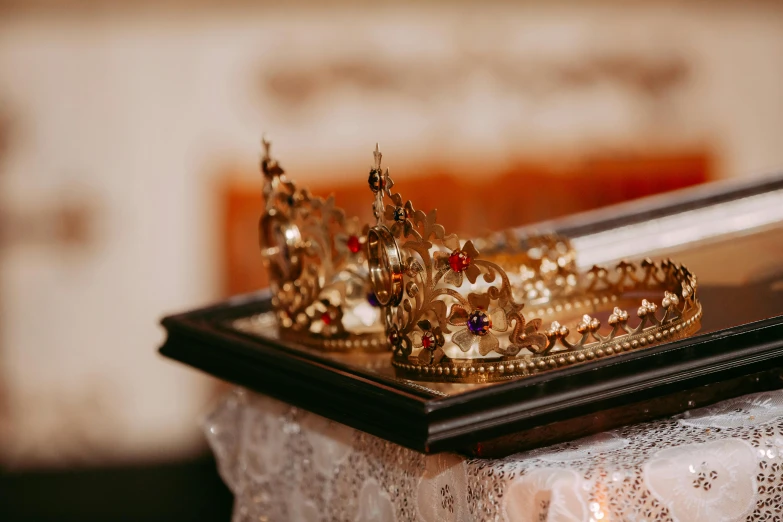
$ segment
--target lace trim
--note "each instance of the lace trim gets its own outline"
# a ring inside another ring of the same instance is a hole
[[[672,418],[627,427],[572,442],[494,460],[467,459],[451,454],[425,456],[268,398],[238,390],[226,397],[204,421],[205,432],[218,460],[221,475],[237,497],[233,520],[301,520],[306,521],[357,520],[449,522],[479,520],[588,521],[617,520],[636,522],[666,521],[695,522],[722,520],[780,521],[783,502],[783,391],[760,393],[734,399]]]

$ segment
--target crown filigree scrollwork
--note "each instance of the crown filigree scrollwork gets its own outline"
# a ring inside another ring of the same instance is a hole
[[[462,240],[455,234],[447,235],[443,226],[437,223],[437,213],[434,209],[428,213],[415,209],[411,201],[403,201],[400,194],[390,192],[393,185],[388,169],[383,171],[380,166],[380,154],[376,149],[376,165],[370,172],[370,187],[376,195],[374,209],[378,223],[370,232],[368,239],[371,275],[375,274],[374,281],[376,292],[387,310],[388,321],[391,325],[390,341],[398,355],[407,356],[413,347],[422,347],[430,353],[422,355],[431,362],[444,358],[441,348],[445,342],[444,334],[453,334],[452,341],[466,353],[475,345],[480,354],[514,355],[527,346],[545,347],[546,337],[538,332],[540,321],[527,324],[521,313],[523,306],[514,301],[511,284],[503,268],[496,263],[481,256],[471,240]],[[501,332],[508,341],[501,344],[497,338]]]
[[[554,246],[556,255],[539,257],[538,277],[541,281],[540,265],[555,260],[551,271],[560,288],[524,310],[523,301],[532,294],[525,278],[511,280],[508,274],[513,267],[511,252],[493,251],[483,256],[474,242],[448,233],[437,221],[437,211],[423,212],[391,190],[394,185],[388,170],[381,169],[381,155],[376,146],[375,163],[367,180],[375,198],[373,206],[376,224],[367,235],[370,278],[377,297],[384,308],[388,340],[393,352],[393,364],[405,377],[460,382],[479,382],[511,378],[636,348],[690,333],[698,327],[701,308],[695,296],[696,280],[686,268],[668,261],[619,264],[612,269],[597,267],[578,277],[568,250]],[[606,328],[598,318],[587,314],[571,329],[554,321],[544,328],[543,318],[562,312],[591,311],[627,301],[630,295],[649,292],[664,296],[659,305],[645,298],[636,311],[639,321],[629,325],[629,312],[617,306],[608,315]],[[556,237],[547,244],[556,246]]]
[[[361,349],[383,349],[385,340],[374,299],[367,280],[365,238],[368,226],[361,227],[357,218],[346,219],[344,211],[336,206],[332,195],[326,199],[314,196],[286,178],[284,169],[269,155],[270,143],[264,139],[264,153],[261,164],[264,180],[265,211],[260,222],[259,238],[264,259],[269,271],[273,293],[273,303],[282,335],[303,343],[334,350]]]
[[[482,252],[484,257],[491,259],[505,268],[514,290],[515,296],[529,305],[547,301],[571,293],[577,283],[576,253],[568,238],[552,232],[539,232],[520,235],[519,231],[511,229],[503,232],[490,235],[476,240],[476,245]]]
[[[545,355],[578,352],[592,345],[608,345],[622,341],[610,349],[610,355],[617,348],[627,350],[655,342],[681,332],[685,321],[689,327],[693,321],[687,322],[702,311],[696,296],[697,281],[686,267],[678,265],[669,260],[654,262],[647,259],[637,263],[621,262],[611,270],[601,267],[594,267],[582,277],[577,295],[567,299],[556,300],[543,307],[531,309],[532,314],[549,315],[581,309],[600,309],[619,301],[634,302],[632,297],[624,297],[643,294],[662,296],[660,303],[644,297],[634,312],[635,317],[633,327],[629,322],[631,312],[618,306],[614,306],[606,319],[606,328],[598,318],[585,314],[576,327],[576,340],[569,329],[555,321],[545,332],[548,339],[546,348],[536,354]],[[666,328],[671,324],[671,332]]]

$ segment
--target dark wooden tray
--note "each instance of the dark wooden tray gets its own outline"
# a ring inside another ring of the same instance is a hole
[[[697,274],[710,272],[699,291],[704,310],[701,332],[694,337],[507,382],[480,385],[430,384],[396,378],[387,355],[331,355],[279,340],[274,331],[254,335],[236,329],[235,321],[270,311],[269,294],[264,292],[234,298],[218,305],[162,319],[169,336],[160,353],[215,376],[252,389],[412,449],[427,453],[449,450],[480,456],[497,456],[595,433],[614,427],[676,413],[754,391],[783,387],[783,284],[779,269],[783,264],[783,230],[778,223],[761,223],[756,232],[737,235],[736,230],[722,241],[711,238],[708,246],[686,246],[680,254],[704,266],[688,265]],[[698,219],[698,211],[755,196],[783,191],[783,178],[779,177],[742,185],[703,188],[669,198],[661,198],[627,207],[549,223],[539,228],[568,232],[573,237],[588,237],[610,229],[688,212],[689,219]],[[778,272],[745,275],[738,282],[736,266],[750,266],[762,256],[778,256]],[[717,267],[727,267],[726,283]]]
[[[391,373],[350,363],[350,356],[332,356],[270,338],[265,339],[240,332],[231,327],[232,320],[268,311],[271,306],[268,296],[263,293],[235,299],[216,306],[166,318],[162,321],[169,335],[160,353],[200,369],[215,376],[252,389],[399,444],[423,452],[454,450],[481,456],[495,456],[585,435],[621,425],[672,414],[748,392],[783,387],[783,316],[714,331],[707,325],[706,332],[691,338],[512,381],[488,385],[430,385],[395,378]],[[753,292],[753,288],[702,288],[705,310],[713,303],[732,303]]]

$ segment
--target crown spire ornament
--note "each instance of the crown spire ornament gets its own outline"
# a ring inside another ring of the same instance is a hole
[[[357,218],[346,218],[344,211],[336,206],[333,195],[325,199],[311,195],[307,189],[300,188],[286,177],[284,169],[270,154],[271,143],[265,136],[262,140],[263,153],[260,164],[264,179],[265,209],[259,224],[259,240],[265,265],[269,271],[273,296],[273,304],[281,337],[303,344],[333,351],[364,350],[385,350],[385,338],[379,309],[369,288],[366,265],[365,233]]]
[[[381,155],[376,145],[374,168],[370,171],[369,186],[374,195],[373,209],[377,224],[368,231],[366,241],[371,285],[379,302],[384,308],[386,332],[393,355],[392,362],[401,378],[453,382],[489,382],[517,378],[690,335],[698,329],[702,310],[696,295],[697,280],[687,269],[668,260],[654,262],[647,260],[637,264],[623,262],[612,268],[595,267],[581,276],[569,271],[572,260],[566,249],[556,256],[554,274],[569,283],[544,299],[524,283],[526,278],[511,278],[514,257],[498,251],[482,254],[472,240],[463,240],[437,223],[437,212],[417,210],[398,193],[392,193],[393,181],[380,164]],[[637,308],[638,321],[631,325],[630,314],[622,307],[635,302],[640,294],[648,295]],[[553,319],[582,314],[581,320],[570,328]],[[608,315],[605,328],[596,316],[602,312]],[[540,259],[539,271],[550,260],[545,254]],[[558,245],[538,238],[545,246]],[[543,317],[553,321],[544,327]],[[524,307],[529,298],[532,306]]]

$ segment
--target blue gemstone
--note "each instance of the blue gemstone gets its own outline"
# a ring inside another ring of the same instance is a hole
[[[370,292],[367,296],[367,300],[371,306],[376,307],[380,307],[380,304],[374,292]]]
[[[481,336],[486,335],[491,327],[491,319],[483,310],[474,310],[469,316],[467,323],[468,330],[475,335]]]

